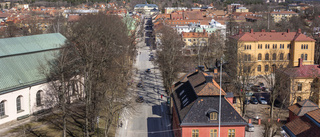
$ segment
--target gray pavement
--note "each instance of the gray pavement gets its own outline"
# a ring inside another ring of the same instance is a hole
[[[145,42],[143,37],[141,42],[137,43],[138,54],[136,60],[135,66],[138,71],[134,77],[135,83],[142,82],[143,84],[143,88],[137,88],[135,91],[136,96],[142,96],[145,102],[136,104],[135,112],[131,113],[127,113],[125,109],[121,115],[121,121],[123,121],[123,126],[118,128],[116,133],[116,137],[172,137],[170,118],[168,114],[169,111],[166,103],[167,99],[165,91],[162,84],[162,78],[159,69],[149,60],[150,48],[146,46]],[[145,70],[147,69],[151,69],[151,73],[146,73]],[[164,95],[162,99],[160,95]]]

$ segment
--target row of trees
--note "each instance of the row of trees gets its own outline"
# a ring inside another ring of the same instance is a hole
[[[124,107],[131,108],[131,100],[127,98],[128,81],[131,77],[132,62],[136,53],[134,45],[134,35],[130,36],[125,23],[118,16],[114,16],[101,14],[96,15],[86,15],[81,17],[80,21],[72,25],[68,33],[66,43],[56,56],[56,60],[49,62],[49,69],[42,68],[43,72],[47,77],[50,82],[51,88],[51,95],[47,100],[49,103],[56,102],[58,107],[54,109],[52,118],[44,119],[55,125],[59,129],[63,131],[63,136],[90,136],[102,134],[107,137],[112,124]],[[104,123],[103,132],[99,132],[99,123]]]

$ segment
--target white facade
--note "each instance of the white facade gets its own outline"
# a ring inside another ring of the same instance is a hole
[[[153,4],[138,4],[134,7],[134,11],[137,13],[140,12],[144,12],[144,14],[151,14],[150,11],[153,10],[159,10],[157,5]]]
[[[0,102],[4,102],[4,111],[5,115],[0,118],[0,125],[10,121],[17,120],[18,117],[26,116],[27,115],[31,115],[37,111],[49,108],[53,104],[47,102],[48,95],[47,97],[46,94],[48,87],[47,89],[47,84],[45,83],[46,84],[35,85],[37,86],[28,87],[18,90],[7,93],[0,95]],[[17,111],[17,99],[20,95],[21,99],[21,110]],[[40,92],[41,103],[42,104],[38,106],[36,100],[37,102],[37,92]]]

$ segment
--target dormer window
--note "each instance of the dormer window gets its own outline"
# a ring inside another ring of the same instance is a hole
[[[210,120],[217,120],[218,114],[217,112],[211,112],[210,115]]]

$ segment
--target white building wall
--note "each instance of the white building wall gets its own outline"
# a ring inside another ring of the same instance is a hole
[[[35,112],[40,110],[49,108],[48,104],[46,104],[46,103],[45,99],[49,97],[45,95],[48,88],[46,83],[38,85],[34,86],[33,86],[29,88],[29,87],[15,91],[14,91],[0,95],[0,102],[5,100],[5,115],[9,117],[4,117],[0,118],[0,124],[2,124],[15,120],[19,117],[27,115],[31,115]],[[43,106],[37,106],[36,101],[36,93],[40,90],[44,91],[41,97],[41,101],[43,102]],[[16,98],[21,95],[22,97],[21,102],[21,106],[22,112],[17,112],[17,109]],[[52,105],[53,104],[49,104],[51,107]]]

